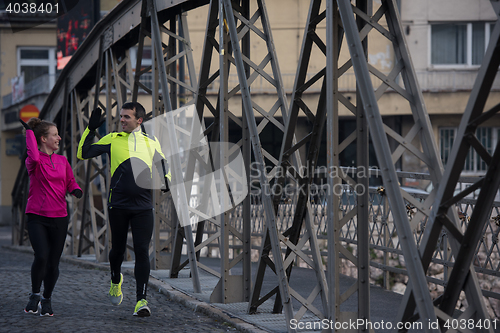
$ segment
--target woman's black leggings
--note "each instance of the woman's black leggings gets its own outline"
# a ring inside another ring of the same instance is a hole
[[[62,254],[67,233],[69,217],[51,218],[29,213],[27,216],[27,228],[31,245],[34,251],[34,260],[31,269],[32,293],[40,293],[41,285],[43,280],[44,287],[43,298],[50,298],[58,278],[59,274],[59,266],[60,258]]]
[[[135,260],[134,274],[136,281],[136,293],[137,301],[146,297],[150,271],[149,250],[149,245],[152,236],[154,224],[154,218],[152,209],[144,210],[132,210],[112,208],[108,210],[112,241],[112,247],[109,253],[109,258],[111,273],[111,279],[113,283],[119,283],[120,279],[121,266],[124,259],[126,249],[129,224],[132,232]]]

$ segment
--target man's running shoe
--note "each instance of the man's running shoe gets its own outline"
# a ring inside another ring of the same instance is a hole
[[[134,316],[143,317],[147,317],[151,315],[151,311],[147,304],[149,303],[144,299],[142,299],[136,303],[135,311],[133,314]]]
[[[51,303],[51,299],[43,299],[42,297],[41,304],[41,309],[40,316],[52,316],[54,315],[52,310]]]
[[[117,306],[121,303],[123,299],[123,295],[121,290],[121,286],[123,282],[123,276],[120,272],[120,281],[118,284],[114,284],[111,280],[111,286],[109,292],[109,296],[110,300],[113,305]]]
[[[30,313],[37,314],[40,302],[41,297],[40,295],[32,294],[31,294],[27,305],[24,310],[25,313]]]

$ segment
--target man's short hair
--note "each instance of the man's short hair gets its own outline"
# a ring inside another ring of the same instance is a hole
[[[122,109],[127,109],[135,111],[135,115],[136,119],[142,118],[144,122],[146,116],[146,112],[144,108],[140,103],[136,102],[127,102],[123,104]]]

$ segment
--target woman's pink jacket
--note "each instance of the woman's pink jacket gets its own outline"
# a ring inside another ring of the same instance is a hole
[[[26,130],[27,158],[25,164],[27,168],[30,182],[26,213],[32,213],[47,217],[64,217],[68,215],[67,210],[67,204],[65,199],[66,193],[71,192],[76,189],[80,189],[79,185],[76,183],[71,166],[65,157],[54,153],[50,155],[38,150],[36,139],[32,130]]]

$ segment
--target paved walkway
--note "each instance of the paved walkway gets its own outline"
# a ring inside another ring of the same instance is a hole
[[[132,317],[135,301],[135,283],[133,275],[133,262],[127,262],[123,264],[124,279],[123,290],[124,300],[118,308],[110,305],[107,295],[109,288],[109,266],[105,263],[96,263],[93,256],[78,258],[70,256],[63,256],[60,268],[61,273],[53,295],[53,308],[55,316],[51,318],[25,314],[22,310],[26,304],[30,290],[30,268],[32,260],[31,248],[26,247],[10,246],[10,229],[0,226],[0,282],[4,286],[0,290],[0,314],[0,332],[88,332],[95,331],[118,332],[217,332],[238,331],[256,333],[270,332],[281,333],[287,332],[284,314],[272,314],[272,299],[266,302],[258,308],[258,313],[253,315],[246,314],[248,303],[218,304],[210,304],[209,299],[218,279],[200,270],[200,280],[202,287],[202,293],[194,293],[188,269],[183,270],[177,279],[170,279],[168,270],[151,271],[148,299],[153,315],[147,318]],[[402,296],[376,287],[371,287],[371,322],[394,321]],[[316,280],[311,270],[297,268],[292,275],[290,286],[305,296],[309,289],[308,284]],[[357,310],[356,300],[342,304],[341,311],[355,314]],[[271,273],[266,275],[263,290],[270,288],[276,284],[275,276]],[[340,282],[340,290],[345,290],[355,281],[351,278],[343,277]],[[202,257],[202,263],[216,269],[217,261]],[[305,315],[303,321],[317,321],[317,317]],[[316,307],[321,308],[319,297],[315,302]],[[390,332],[382,329],[375,332]]]
[[[266,331],[276,333],[287,333],[287,323],[284,314],[273,314],[274,296],[259,307],[257,314],[247,314],[248,303],[216,304],[209,305],[232,315],[232,317],[240,319]],[[170,279],[168,270],[151,271],[151,276],[168,284],[192,297],[205,303],[209,303],[210,296],[219,279],[199,269],[202,293],[194,293],[192,281],[189,277],[189,269],[185,269],[179,274],[179,278]],[[379,287],[371,286],[370,291],[370,319],[372,323],[395,322],[398,308],[402,299],[402,295],[385,290]],[[303,297],[307,298],[316,284],[316,277],[312,269],[294,267],[289,283],[292,288]],[[347,323],[350,315],[354,322],[357,317],[357,293],[341,305],[341,310],[346,316],[343,320]],[[268,267],[263,283],[261,295],[273,289],[277,284],[277,277]],[[357,280],[346,276],[341,276],[339,281],[341,294],[347,291]],[[215,270],[219,270],[216,265],[218,260],[207,258],[200,258],[203,264]],[[319,321],[316,316],[306,313],[300,321],[305,325]],[[322,311],[321,297],[317,297],[312,304],[317,308]],[[292,299],[295,314],[299,309],[301,304]],[[378,333],[393,332],[389,329],[378,329],[374,331]],[[312,330],[304,329],[299,332],[320,332],[322,329]],[[252,275],[257,271],[257,265],[252,263]],[[236,265],[236,275],[239,268]],[[414,333],[419,330],[409,330]]]
[[[152,285],[148,291],[148,300],[152,313],[151,317],[139,318],[132,315],[135,305],[135,282],[130,270],[125,270],[123,287],[124,299],[121,305],[117,307],[111,305],[107,297],[109,286],[109,269],[100,269],[100,265],[79,265],[69,258],[65,258],[60,265],[60,276],[52,296],[53,317],[42,317],[38,315],[26,314],[23,310],[28,301],[30,289],[30,269],[33,257],[27,248],[10,249],[10,241],[4,232],[0,232],[0,285],[0,332],[18,333],[59,332],[69,333],[76,332],[129,332],[133,333],[168,332],[197,333],[238,331],[235,326],[225,320],[224,315],[211,314],[210,316],[204,313],[201,308],[196,311],[189,299],[182,301],[182,295],[178,295],[175,300],[161,292]]]

